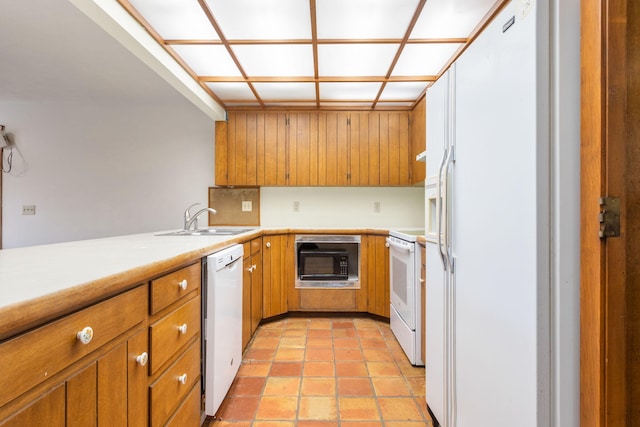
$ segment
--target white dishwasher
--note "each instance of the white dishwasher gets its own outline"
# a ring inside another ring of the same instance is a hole
[[[207,257],[207,273],[204,339],[205,365],[204,369],[205,381],[205,411],[207,415],[214,416],[228,391],[236,375],[242,360],[242,271],[243,245],[235,245]]]

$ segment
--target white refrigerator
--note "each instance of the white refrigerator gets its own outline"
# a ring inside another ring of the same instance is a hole
[[[427,153],[426,210],[427,214],[426,279],[426,401],[433,415],[443,427],[490,425],[494,427],[522,427],[544,425],[548,410],[550,373],[548,368],[549,264],[548,230],[549,224],[548,182],[549,172],[548,75],[548,59],[540,29],[549,13],[537,2],[514,1],[508,4],[447,72],[427,92]]]

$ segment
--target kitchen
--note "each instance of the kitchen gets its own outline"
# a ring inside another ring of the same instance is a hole
[[[69,89],[68,93],[53,93],[48,100],[38,99],[32,91],[29,99],[9,102],[3,95],[2,120],[15,139],[14,170],[19,179],[4,175],[3,200],[3,239],[5,248],[179,228],[182,210],[195,200],[207,205],[205,189],[213,183],[213,148],[210,143],[213,130],[212,120],[165,86],[161,80],[134,63],[134,72],[118,69],[124,53],[114,47],[121,60],[108,63],[81,61],[77,51],[65,63],[70,69],[47,68],[49,74],[59,73],[62,79],[77,80],[74,76],[84,67],[106,68],[131,85],[120,94],[152,93],[155,98],[145,104],[136,104],[133,99],[114,99],[116,88],[107,81],[86,85],[90,95],[85,98]],[[422,226],[424,215],[424,189],[407,187],[382,189],[354,188],[283,189],[263,188],[262,227],[293,226],[333,227],[338,223],[347,227],[388,228],[408,228]],[[59,28],[51,28],[61,40],[78,38],[73,35],[82,33],[85,43],[99,44],[90,37],[106,37],[76,15],[78,28],[67,35]],[[17,59],[3,63],[3,73],[10,69],[29,70]],[[22,216],[22,205],[36,205],[36,216]],[[38,70],[34,70],[27,90],[37,91]],[[341,210],[329,209],[323,200],[340,203]],[[44,22],[30,27],[32,31],[46,29],[46,17],[42,17]],[[89,148],[81,142],[88,139],[96,142]],[[299,212],[281,206],[293,207],[299,201]],[[106,99],[104,104],[94,102],[102,97]],[[134,79],[136,75],[144,76],[138,83]],[[380,214],[373,211],[379,202]],[[577,397],[573,397],[573,416]],[[10,34],[2,40],[12,40]],[[81,52],[91,49],[86,45]],[[37,49],[27,45],[25,49]]]

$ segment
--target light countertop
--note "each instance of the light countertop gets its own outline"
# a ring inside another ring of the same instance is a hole
[[[147,233],[11,249],[0,250],[0,340],[14,333],[28,329],[44,321],[51,320],[131,288],[147,280],[183,266],[197,262],[203,257],[236,243],[241,243],[258,236],[279,233],[355,233],[386,234],[388,230],[376,229],[324,229],[306,228],[302,229],[280,228],[265,229],[257,227],[251,231],[231,236],[157,236],[165,232]]]

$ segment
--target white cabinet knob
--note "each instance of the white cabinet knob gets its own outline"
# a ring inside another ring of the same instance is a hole
[[[146,352],[144,352],[142,353],[135,358],[136,362],[141,366],[145,366],[148,362],[148,353]]]
[[[187,381],[187,374],[185,373],[178,377],[178,380],[181,384],[186,385]]]
[[[185,279],[184,279],[178,283],[179,288],[183,290],[186,290],[188,285],[188,281]]]
[[[385,243],[385,247],[388,248],[390,247],[390,245],[387,241],[387,243]]]
[[[181,334],[185,335],[187,332],[187,325],[186,323],[178,327],[178,331],[179,330]]]
[[[84,328],[81,331],[77,332],[76,336],[77,340],[81,342],[83,344],[89,344],[92,340],[94,333],[93,329],[89,326]]]
[[[267,242],[266,245],[267,248],[270,248],[271,247],[271,243],[269,242]]]

